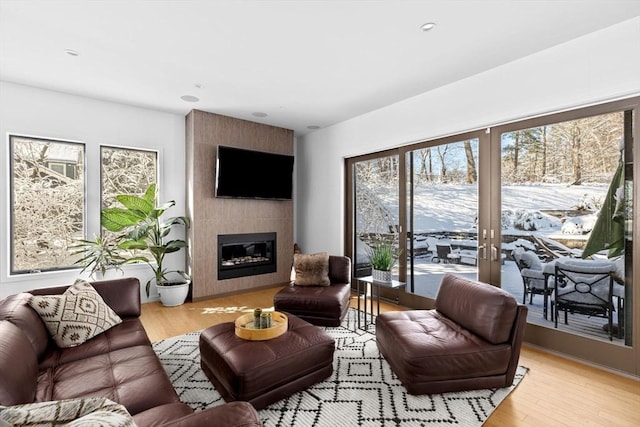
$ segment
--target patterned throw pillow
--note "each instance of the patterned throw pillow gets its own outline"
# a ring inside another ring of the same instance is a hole
[[[95,289],[86,281],[79,279],[61,295],[32,296],[29,300],[29,304],[39,315],[44,322],[55,343],[62,348],[73,347],[79,345],[122,322],[121,318],[107,305]]]
[[[74,399],[55,401],[50,401],[5,407],[0,406],[0,426],[3,421],[13,426],[61,426],[72,427],[76,426],[135,427],[132,417],[123,406],[105,398],[97,398]]]
[[[295,279],[294,284],[300,286],[330,286],[330,280],[328,275],[329,271],[329,255],[325,252],[312,254],[294,254],[294,259]]]

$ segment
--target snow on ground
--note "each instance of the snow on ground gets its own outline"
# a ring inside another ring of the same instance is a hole
[[[593,209],[601,204],[607,192],[607,185],[573,185],[544,183],[538,184],[502,186],[502,211],[503,235],[528,235],[533,234],[556,240],[560,238],[587,241],[598,214],[585,210],[583,215],[560,219],[543,212],[546,211],[561,211],[587,207]],[[477,233],[476,227],[478,202],[477,186],[460,184],[431,184],[418,186],[414,191],[414,249],[436,247],[434,237],[420,236],[445,232],[460,232]],[[397,188],[383,184],[377,183],[371,189],[369,202],[375,204],[375,211],[385,218],[378,218],[372,227],[368,228],[366,222],[373,219],[357,215],[357,231],[388,233],[388,225],[399,224]],[[358,263],[367,262],[366,244],[359,240],[356,245],[356,259]],[[519,245],[523,247],[526,240],[518,239]],[[508,245],[502,245],[504,250],[518,242],[514,242]],[[371,216],[372,208],[369,204],[367,211]]]
[[[574,210],[588,203],[601,202],[607,191],[607,185],[530,184],[506,186],[502,187],[503,224],[507,230],[515,234],[524,233],[533,229],[546,235],[561,234],[565,237],[572,234],[583,237],[589,231],[595,222],[596,214],[585,210],[585,215],[566,219],[564,222],[555,217],[545,214],[541,211],[556,210]],[[478,202],[477,186],[473,185],[447,184],[419,185],[414,192],[414,233],[437,231],[461,231],[472,232],[476,230],[476,218]],[[378,185],[375,190],[382,204],[397,225],[398,207],[397,189]],[[517,222],[524,230],[519,230],[514,227]]]

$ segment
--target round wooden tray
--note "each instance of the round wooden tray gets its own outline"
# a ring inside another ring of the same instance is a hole
[[[235,322],[235,334],[239,337],[243,339],[255,341],[267,340],[275,338],[280,336],[286,332],[288,328],[288,319],[286,315],[280,312],[275,311],[270,313],[272,314],[271,328],[259,329],[254,328],[254,317],[253,313],[247,313],[237,318]]]

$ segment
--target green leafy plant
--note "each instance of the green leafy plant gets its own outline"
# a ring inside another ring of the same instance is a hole
[[[142,197],[128,194],[117,195],[116,200],[124,207],[112,207],[103,209],[101,216],[101,225],[110,231],[120,233],[118,239],[118,248],[133,252],[134,256],[127,259],[125,263],[144,262],[151,268],[155,277],[146,283],[146,295],[149,296],[151,283],[154,278],[157,285],[164,286],[172,284],[167,278],[167,274],[176,272],[188,280],[189,278],[184,271],[176,270],[167,270],[163,265],[166,254],[174,253],[187,246],[186,241],[179,239],[168,240],[168,236],[173,229],[178,226],[190,227],[190,220],[184,216],[172,217],[162,220],[161,218],[166,211],[175,205],[175,201],[169,201],[157,207],[157,193],[156,184],[151,184]],[[150,258],[144,252],[152,256]]]
[[[371,265],[374,269],[384,271],[390,271],[395,264],[398,258],[395,249],[391,244],[385,242],[381,242],[374,245],[373,248],[369,248],[368,253]]]
[[[80,273],[90,270],[91,277],[95,277],[98,272],[104,276],[109,269],[122,270],[121,267],[125,260],[118,252],[118,248],[116,242],[111,238],[107,236],[95,236],[94,240],[89,240],[79,239],[77,244],[70,247],[77,250],[71,254],[76,255],[83,254],[82,258],[78,259],[75,263],[84,266]]]

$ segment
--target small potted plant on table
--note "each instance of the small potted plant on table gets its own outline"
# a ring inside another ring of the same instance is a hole
[[[154,281],[163,305],[171,306],[183,304],[189,292],[190,279],[184,271],[176,270],[168,270],[164,265],[165,255],[179,251],[188,245],[181,239],[168,239],[170,232],[177,226],[190,226],[190,220],[183,215],[162,220],[162,216],[166,210],[175,205],[175,201],[170,201],[158,206],[156,185],[152,184],[142,197],[124,194],[116,196],[116,200],[124,207],[110,207],[102,210],[101,223],[107,230],[119,233],[118,248],[131,251],[135,254],[124,263],[145,262],[153,272],[154,277],[147,282],[145,287],[147,298],[150,294],[151,285]]]
[[[384,242],[379,242],[369,249],[368,253],[371,265],[372,265],[372,273],[373,279],[377,281],[388,282],[392,282],[392,273],[391,271],[397,260],[397,256],[393,247],[390,243]]]

